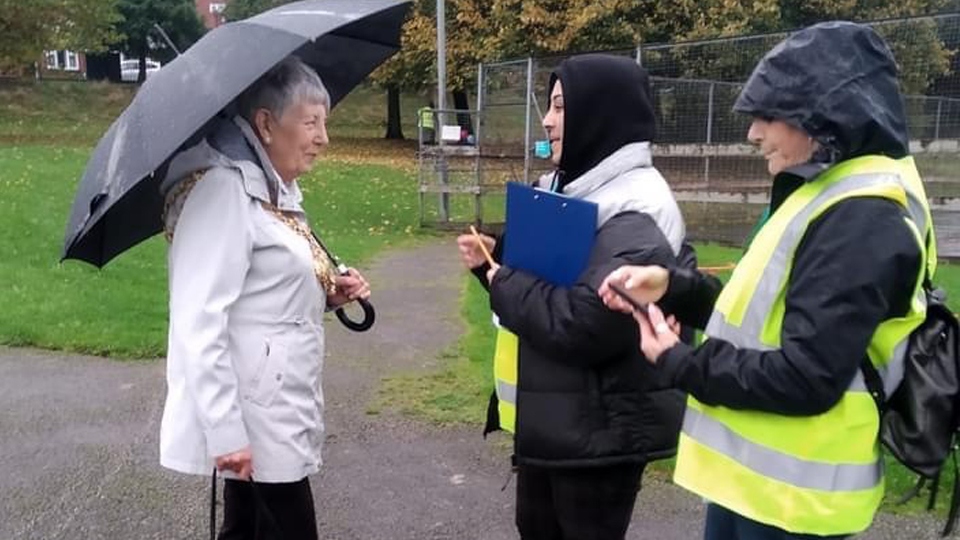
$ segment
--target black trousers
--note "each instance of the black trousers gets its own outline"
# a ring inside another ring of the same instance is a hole
[[[522,465],[518,468],[517,489],[516,523],[522,540],[622,540],[628,528],[644,468],[644,464],[627,464],[603,467],[563,469],[537,467]]]
[[[252,485],[246,481],[226,479],[224,483],[224,518],[217,540],[317,540],[318,538],[313,496],[308,478],[292,483],[256,483],[256,495]]]
[[[791,533],[775,527],[756,522],[740,515],[716,504],[708,504],[704,540],[811,540],[844,539],[846,535],[834,536],[821,536]]]

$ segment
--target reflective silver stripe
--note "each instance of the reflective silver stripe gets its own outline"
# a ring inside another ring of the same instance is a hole
[[[908,338],[904,338],[895,347],[892,356],[886,364],[877,368],[879,374],[884,384],[884,394],[888,400],[904,377],[905,365],[905,358],[908,341]]]
[[[849,392],[869,392],[866,383],[865,378],[862,371],[858,369],[854,378],[847,390]],[[881,372],[881,379],[883,376]]]
[[[833,492],[861,490],[874,488],[881,482],[882,466],[879,461],[869,464],[831,463],[804,460],[746,440],[735,433],[721,423],[689,406],[684,417],[683,432],[703,444],[763,476],[805,489],[813,489]]]
[[[747,307],[740,327],[729,324],[722,313],[715,311],[708,322],[706,333],[709,337],[721,339],[741,348],[765,351],[775,348],[760,342],[759,336],[787,275],[793,255],[806,230],[812,214],[830,199],[855,190],[871,187],[894,185],[900,186],[907,195],[908,213],[923,237],[926,233],[927,219],[924,205],[916,196],[899,174],[893,172],[856,174],[849,176],[823,190],[791,219],[762,273]],[[902,340],[895,348],[891,358],[878,369],[887,396],[891,395],[903,377],[906,340]],[[866,392],[867,388],[859,369],[848,390]]]
[[[794,216],[786,228],[760,278],[746,311],[742,327],[759,334],[768,315],[771,311],[779,290],[787,278],[787,271],[793,256],[807,228],[812,214],[830,199],[858,189],[894,185],[907,189],[899,175],[894,173],[886,174],[869,173],[851,175],[828,187],[821,192]]]
[[[496,388],[498,399],[511,404],[515,406],[517,393],[516,385],[500,380],[496,380]]]
[[[748,332],[741,328],[731,325],[727,323],[724,314],[718,311],[714,311],[709,319],[707,327],[705,331],[709,337],[726,341],[739,348],[765,351],[775,349],[772,347],[764,344],[759,341],[759,329],[762,328],[763,321],[761,321],[759,327],[749,327],[744,322],[744,328],[758,328],[755,332]]]
[[[811,215],[828,200],[848,192],[863,188],[888,185],[898,185],[910,193],[899,175],[870,173],[849,176],[825,189],[799,211],[787,226],[763,271],[744,314],[741,328],[751,329],[753,337],[749,338],[750,344],[739,342],[747,340],[746,335],[737,340],[730,337],[743,333],[741,329],[727,325],[725,321],[716,317],[716,312],[710,319],[706,332],[708,336],[724,339],[739,347],[767,350],[771,347],[757,347],[751,344],[759,343],[758,336],[777,296],[778,291],[787,276],[787,269],[794,253],[807,228]],[[723,333],[727,337],[722,337],[714,333]]]
[[[922,202],[916,197],[914,193],[905,187],[908,203],[908,212],[912,220],[917,227],[923,241],[925,240],[926,236],[927,221],[925,208]]]

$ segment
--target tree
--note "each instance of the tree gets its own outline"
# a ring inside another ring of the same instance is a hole
[[[469,109],[469,90],[476,84],[477,64],[503,58],[616,48],[632,48],[642,40],[666,40],[691,27],[697,0],[680,0],[671,4],[651,0],[477,0],[446,0],[447,74],[455,109]],[[419,90],[435,81],[436,42],[434,0],[418,0],[404,30],[404,42],[401,54],[376,75],[378,82],[390,92],[390,85],[407,90]],[[469,117],[458,118],[460,124],[469,127]],[[388,135],[397,133],[388,123]]]
[[[119,10],[124,19],[117,27],[124,37],[119,44],[124,53],[139,58],[139,68],[138,83],[146,79],[146,55],[153,53],[166,61],[176,55],[159,35],[154,26],[159,24],[181,52],[203,35],[204,30],[193,0],[119,0]]]
[[[386,138],[403,138],[399,120],[399,91],[422,91],[436,84],[436,16],[434,0],[416,0],[403,30],[401,51],[373,74],[374,83],[387,91],[388,109]],[[468,88],[475,84],[477,62],[493,59],[489,47],[494,27],[490,16],[492,12],[489,1],[475,0],[446,0],[447,67],[447,83],[453,97],[453,109],[469,109]],[[472,128],[469,115],[461,115],[457,120],[463,127]]]
[[[430,41],[435,40],[435,23],[425,5],[431,0],[416,0],[403,27],[401,38],[401,50],[376,70],[370,77],[376,86],[386,91],[387,107],[387,117],[385,139],[403,139],[400,109],[400,94],[402,90],[411,91],[420,91],[427,87],[436,76],[433,69],[435,54],[431,54]]]
[[[949,0],[904,0],[894,3],[877,0],[683,0],[668,3],[655,0],[446,0],[448,86],[452,90],[455,108],[468,108],[467,92],[476,82],[476,63],[500,59],[614,49],[633,50],[638,44],[671,42],[784,31],[822,20],[837,18],[862,20],[932,13]],[[399,54],[374,74],[376,84],[387,91],[388,103],[387,137],[403,137],[399,127],[399,90],[420,91],[436,81],[435,0],[417,0],[404,29],[403,48]],[[644,53],[643,63],[656,76],[744,81],[761,55],[783,36],[774,35],[764,38],[692,47],[675,47]],[[905,88],[919,92],[947,70],[950,53],[935,35],[935,29],[915,26],[909,40],[891,37],[896,33],[893,26],[879,31],[887,36],[904,70]]]
[[[117,36],[113,27],[120,17],[116,7],[117,0],[32,0],[28,2],[21,0],[0,0],[0,71],[19,70],[38,61],[45,50],[58,50],[63,49],[98,52],[104,50]]]
[[[863,21],[907,17],[937,12],[942,0],[904,0],[894,3],[871,0],[706,0],[701,4],[693,27],[678,40],[710,40],[704,43],[665,48],[644,54],[644,64],[656,76],[699,79],[740,83],[746,80],[761,57],[785,37],[787,32],[821,21],[838,19]],[[875,29],[887,40],[901,69],[900,76],[904,91],[909,94],[927,93],[949,68],[950,46],[938,35],[937,24],[929,19],[874,24]],[[713,109],[714,126],[739,125],[743,118],[729,109],[739,90],[738,85],[701,85],[702,92],[681,91],[665,97],[660,104],[668,103],[678,112],[672,136],[677,140],[702,140],[702,125],[689,119],[706,115],[707,90],[714,96],[713,104],[723,104]],[[914,110],[910,113],[913,118],[924,112]],[[908,100],[908,107],[919,106]],[[715,136],[723,137],[723,132],[715,132]]]
[[[453,108],[459,110],[470,110],[469,89],[476,87],[477,63],[493,60],[497,55],[496,42],[493,38],[498,31],[492,4],[489,0],[452,0],[447,32],[447,83],[453,99]],[[457,123],[472,133],[473,129],[470,114],[460,114],[457,118]]]
[[[491,49],[504,56],[510,57],[596,50],[631,49],[641,42],[669,41],[690,29],[698,2],[694,0],[678,0],[674,2],[661,2],[653,0],[494,0],[492,13],[497,29]]]
[[[817,22],[835,19],[865,21],[913,17],[937,12],[947,4],[947,0],[901,0],[894,2],[875,0],[756,0],[749,2],[736,2],[729,0],[709,0],[696,26],[685,37],[689,39],[697,39],[794,30]],[[938,35],[936,23],[928,20],[878,23],[875,28],[887,41],[901,69],[900,77],[905,90],[910,93],[924,93],[934,80],[948,71],[951,53]],[[730,47],[714,47],[710,53],[704,53],[699,60],[700,68],[687,67],[701,77],[708,73],[707,77],[741,81],[746,79],[754,65],[761,55],[781,39],[783,35],[774,35],[736,44],[739,48],[734,55]],[[706,72],[702,67],[710,64],[712,72]]]

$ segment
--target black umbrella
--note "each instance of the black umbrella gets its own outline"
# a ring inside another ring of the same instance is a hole
[[[163,201],[158,187],[167,162],[184,144],[203,135],[206,124],[260,76],[290,54],[295,54],[318,72],[329,92],[332,107],[381,63],[399,50],[401,30],[411,0],[308,0],[284,5],[246,20],[230,23],[211,31],[184,53],[150,77],[97,145],[80,182],[67,226],[62,258],[83,260],[100,267],[128,248],[161,231]]]
[[[100,267],[125,250],[160,231],[163,202],[158,188],[163,167],[184,143],[201,135],[206,124],[255,80],[288,55],[295,54],[319,73],[334,105],[386,59],[399,50],[401,27],[411,0],[310,0],[284,5],[251,18],[226,24],[208,33],[191,48],[151,76],[140,89],[134,99],[99,142],[79,184],[66,231],[63,259],[80,259]]]

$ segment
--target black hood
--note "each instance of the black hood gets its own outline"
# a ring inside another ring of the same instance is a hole
[[[839,161],[867,154],[883,154],[897,159],[908,153],[908,140],[903,99],[899,89],[897,68],[893,55],[881,37],[870,27],[848,22],[833,21],[815,25],[794,33],[766,54],[753,71],[734,105],[734,110],[754,116],[784,120],[802,129],[820,143],[825,151],[815,159],[825,161]]]
[[[564,125],[560,169],[562,186],[574,180],[628,143],[652,140],[656,131],[652,95],[648,73],[629,58],[596,54],[573,57],[563,61],[551,75],[548,91],[548,100],[556,80],[562,81],[564,105]]]

